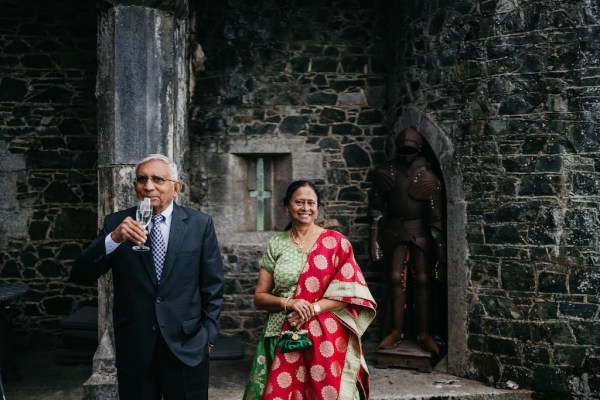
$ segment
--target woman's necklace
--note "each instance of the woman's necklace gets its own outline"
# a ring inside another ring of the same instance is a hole
[[[294,232],[294,228],[290,228],[290,234],[292,241],[297,248],[302,251],[304,247],[305,241],[306,243],[307,238],[311,237],[312,234],[314,230],[314,222],[305,238],[301,242],[300,239],[296,239],[296,236]]]

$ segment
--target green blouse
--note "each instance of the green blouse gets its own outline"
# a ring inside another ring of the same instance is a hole
[[[283,297],[292,297],[294,295],[300,274],[308,259],[308,252],[304,252],[300,250],[294,245],[290,239],[287,231],[276,234],[271,238],[263,255],[260,261],[260,266],[273,275],[274,282],[273,295]],[[264,335],[266,337],[280,336],[281,328],[285,320],[286,314],[285,310],[269,314]]]

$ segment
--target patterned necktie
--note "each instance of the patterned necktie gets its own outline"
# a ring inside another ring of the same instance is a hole
[[[164,218],[161,214],[157,214],[152,217],[153,226],[150,235],[153,256],[156,272],[157,277],[157,281],[160,282],[165,257],[166,253],[166,247],[164,239],[161,231],[159,226],[161,222]]]

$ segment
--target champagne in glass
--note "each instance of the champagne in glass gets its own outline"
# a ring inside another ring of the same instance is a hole
[[[136,213],[136,219],[145,229],[149,224],[152,217],[152,207],[150,198],[145,197],[141,200],[139,204]],[[151,249],[143,244],[139,244],[141,245],[136,245],[132,247],[133,250],[138,251],[147,251]]]

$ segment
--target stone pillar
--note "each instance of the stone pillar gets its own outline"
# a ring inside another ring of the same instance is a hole
[[[141,158],[151,153],[160,153],[172,158],[181,168],[187,151],[186,129],[187,111],[187,47],[188,13],[187,0],[166,1],[152,1],[152,7],[147,6],[150,2],[142,0],[113,0],[109,3],[101,2],[98,29],[98,71],[96,93],[98,101],[98,173],[99,197],[98,216],[100,225],[106,214],[135,205],[137,201],[133,189],[134,165]],[[112,277],[109,272],[98,282],[99,324],[99,346],[94,357],[93,374],[84,385],[84,398],[97,400],[118,399],[117,390],[112,319]]]

